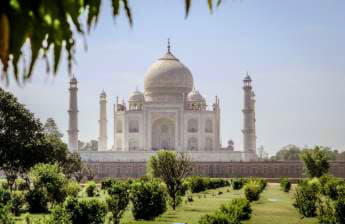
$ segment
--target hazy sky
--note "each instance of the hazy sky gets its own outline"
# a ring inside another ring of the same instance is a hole
[[[79,82],[79,119],[80,139],[84,141],[98,138],[99,95],[103,88],[108,94],[108,127],[109,145],[113,145],[113,128],[112,105],[115,101],[116,96],[127,98],[137,85],[142,91],[144,76],[149,66],[166,51],[167,37],[171,38],[173,52],[192,72],[196,86],[211,104],[216,94],[221,99],[221,133],[223,144],[229,139],[234,139],[236,149],[242,148],[242,80],[247,70],[252,77],[257,99],[256,106],[258,146],[263,145],[268,152],[272,154],[287,144],[307,145],[311,146],[317,144],[345,150],[345,0],[224,0],[222,5],[211,16],[207,8],[206,0],[194,0],[189,17],[185,21],[183,0],[160,0],[130,1],[134,15],[134,25],[131,30],[124,15],[115,21],[111,16],[110,0],[103,0],[102,13],[97,26],[87,38],[88,51],[84,51],[81,37],[79,43],[74,70]],[[59,127],[67,137],[68,119],[68,74],[63,63],[57,77],[46,76],[44,64],[40,63],[36,68],[33,80],[20,88],[13,81],[8,88],[23,103],[43,121],[50,116],[55,119]]]

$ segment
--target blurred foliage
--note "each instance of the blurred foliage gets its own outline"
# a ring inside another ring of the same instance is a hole
[[[69,73],[71,73],[76,49],[76,34],[85,35],[85,26],[88,33],[96,24],[99,17],[102,0],[0,0],[0,57],[3,72],[2,77],[8,84],[10,67],[13,67],[13,76],[18,83],[29,79],[32,75],[37,59],[41,58],[45,60],[47,73],[51,73],[51,63],[52,65],[52,74],[57,74],[63,50],[67,53],[67,60]],[[112,7],[112,14],[116,18],[123,10],[131,27],[133,24],[133,18],[129,0],[110,0]],[[30,60],[27,62],[23,49],[25,45],[30,46]],[[185,16],[188,16],[190,9],[192,0],[185,0]],[[214,7],[213,0],[207,0],[208,6],[211,13]],[[19,72],[19,64],[23,61],[23,69]],[[223,0],[217,0],[216,5],[219,6]]]

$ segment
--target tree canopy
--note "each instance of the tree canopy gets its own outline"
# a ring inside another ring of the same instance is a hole
[[[8,75],[9,67],[13,68],[15,81],[24,81],[30,78],[34,70],[35,64],[38,58],[43,58],[46,62],[47,73],[57,73],[61,59],[62,52],[66,51],[69,72],[71,73],[74,58],[76,49],[76,34],[85,35],[87,29],[88,33],[96,24],[98,20],[102,3],[105,0],[51,0],[0,0],[0,58],[3,68],[3,76],[8,81]],[[112,13],[115,18],[120,15],[120,12],[125,13],[131,26],[133,25],[132,11],[128,0],[110,0],[112,5]],[[23,52],[23,49],[26,44],[30,47],[30,60],[25,60]],[[192,0],[185,0],[185,13],[187,18],[191,5]],[[18,66],[21,60],[30,62],[24,65],[24,69],[20,72]],[[211,13],[213,9],[213,0],[207,0]],[[220,5],[221,0],[217,0],[217,5]]]
[[[307,151],[311,149],[309,148],[301,148],[295,145],[290,144],[290,145],[285,146],[276,153],[276,155],[271,157],[272,160],[279,160],[283,161],[292,160],[300,160],[301,154],[305,151]],[[320,146],[319,147],[326,153],[330,160],[345,160],[345,152],[340,152],[337,150],[332,149],[328,147]]]
[[[0,88],[0,103],[1,107],[0,114],[0,169],[4,170],[7,176],[16,177],[17,173],[24,173],[39,161],[45,161],[47,145],[45,139],[42,126],[39,120],[35,118],[33,114],[26,109],[22,104],[18,103],[16,97]]]
[[[180,201],[180,196],[184,194],[183,179],[190,175],[192,170],[192,163],[190,158],[186,154],[182,153],[177,153],[173,151],[161,150],[155,155],[151,157],[148,163],[148,169],[149,175],[159,178],[163,180],[167,186],[167,190],[171,200],[171,205],[174,210],[179,205]]]
[[[316,177],[318,178],[327,173],[330,167],[329,161],[330,157],[327,151],[327,149],[317,146],[314,149],[304,150],[302,154],[301,153],[301,158],[304,162],[305,172],[309,177]]]
[[[7,92],[0,88],[0,145],[0,169],[4,171],[10,186],[12,186],[14,181],[18,175],[25,176],[28,171],[35,165],[38,163],[58,163],[67,174],[71,176],[81,168],[79,155],[73,155],[68,152],[67,146],[56,133],[45,133],[43,126],[39,120],[35,118],[33,113],[26,109],[24,105],[18,102],[16,98],[11,93]]]
[[[47,134],[53,135],[59,138],[62,138],[63,136],[63,135],[59,130],[55,121],[53,118],[48,118],[45,123],[44,126],[44,132]]]

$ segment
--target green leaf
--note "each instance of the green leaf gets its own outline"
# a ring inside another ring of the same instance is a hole
[[[192,0],[185,0],[185,18],[187,18],[190,10]]]
[[[113,15],[113,16],[117,16],[119,15],[120,1],[121,0],[112,0]]]
[[[213,12],[213,0],[208,0],[208,6],[211,13]]]
[[[129,21],[129,24],[132,26],[133,25],[132,16],[131,10],[129,6],[128,0],[122,0],[123,4],[124,2],[124,7],[127,17]]]
[[[218,0],[216,6],[219,7],[221,5],[222,1],[223,0]]]

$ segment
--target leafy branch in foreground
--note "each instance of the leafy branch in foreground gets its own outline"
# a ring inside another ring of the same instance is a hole
[[[96,25],[99,16],[102,0],[0,0],[0,59],[2,66],[2,78],[9,82],[9,71],[12,66],[14,79],[18,82],[28,80],[32,75],[37,59],[41,58],[45,60],[47,73],[51,73],[51,63],[53,75],[57,74],[63,50],[67,53],[67,60],[69,73],[71,73],[74,59],[77,34],[85,36],[85,25],[88,32]],[[124,11],[131,27],[133,23],[133,18],[129,0],[110,0],[112,7],[112,13],[115,18],[120,15],[121,8]],[[191,6],[192,0],[185,0],[185,17],[187,18]],[[26,63],[25,57],[23,49],[26,45],[30,47],[29,51],[30,57],[29,63]],[[213,0],[207,0],[210,12],[213,12]],[[20,61],[24,63],[22,71],[19,71],[19,65]],[[217,0],[217,7],[221,4],[222,0]]]

